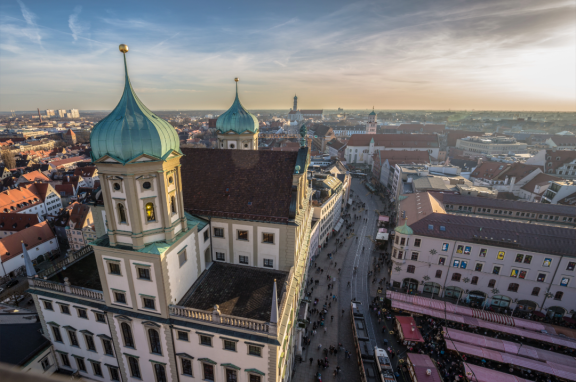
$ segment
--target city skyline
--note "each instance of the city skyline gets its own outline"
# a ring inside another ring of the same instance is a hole
[[[124,43],[129,46],[128,67],[135,90],[149,107],[156,110],[225,110],[232,103],[234,92],[233,77],[240,77],[240,96],[247,109],[288,109],[296,92],[300,108],[351,109],[378,109],[576,111],[575,41],[574,4],[568,1],[551,1],[544,5],[535,1],[486,2],[471,4],[437,1],[432,4],[416,1],[409,4],[358,2],[353,3],[297,4],[287,7],[264,3],[245,6],[226,2],[206,4],[168,4],[161,8],[150,2],[122,4],[104,2],[97,5],[61,1],[57,7],[34,1],[18,0],[2,4],[0,26],[2,33],[0,65],[0,111],[70,108],[84,110],[110,110],[115,106],[123,86],[123,67],[117,44]]]

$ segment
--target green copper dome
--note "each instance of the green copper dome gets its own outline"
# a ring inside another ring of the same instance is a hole
[[[376,115],[375,110],[374,112],[374,107],[373,110],[369,115]]]
[[[403,225],[399,227],[395,228],[395,232],[406,235],[411,235],[413,234],[413,230],[408,226],[407,225],[407,220],[405,220],[404,225]]]
[[[235,99],[231,107],[217,119],[216,127],[219,133],[224,133],[233,132],[239,134],[246,132],[254,133],[258,133],[259,129],[259,123],[256,117],[247,111],[242,105],[238,96],[238,89],[237,78],[236,81],[236,94]]]
[[[92,153],[92,159],[96,161],[107,155],[122,163],[126,163],[144,154],[160,159],[165,159],[174,151],[181,153],[179,145],[179,137],[174,127],[151,112],[139,99],[132,88],[128,75],[125,55],[124,54],[125,77],[125,87],[121,98],[115,109],[106,117],[94,126],[90,138]]]

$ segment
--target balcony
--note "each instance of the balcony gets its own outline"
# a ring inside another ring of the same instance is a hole
[[[64,283],[59,283],[54,281],[46,280],[38,278],[31,278],[28,280],[30,288],[38,289],[42,289],[73,295],[80,297],[103,302],[104,300],[103,292],[97,290],[81,287],[69,285],[71,284],[66,277]]]

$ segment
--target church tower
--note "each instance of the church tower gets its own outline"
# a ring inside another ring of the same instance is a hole
[[[297,101],[298,99],[296,95],[294,97],[294,101],[293,110],[296,111],[297,111]]]
[[[238,83],[239,79],[235,77],[236,87],[236,94],[235,99],[231,107],[217,119],[216,124],[218,143],[218,148],[224,149],[257,150],[258,146],[259,123],[256,117],[246,110],[240,102],[238,94]]]
[[[373,110],[369,115],[368,118],[368,122],[366,128],[366,134],[376,134],[377,130],[377,115],[374,110],[374,107]]]

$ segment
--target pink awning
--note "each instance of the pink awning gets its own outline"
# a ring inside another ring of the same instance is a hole
[[[476,382],[496,382],[494,381],[503,382],[533,382],[528,380],[508,374],[479,366],[473,364],[463,363],[465,370],[466,376],[469,381]]]
[[[386,233],[388,232],[386,228],[379,228],[378,231],[380,233]]]
[[[389,221],[389,217],[384,215],[380,215],[378,220],[383,222],[387,222]]]
[[[421,334],[413,317],[411,316],[396,316],[396,320],[400,326],[402,333],[402,339],[412,342],[425,342]]]

